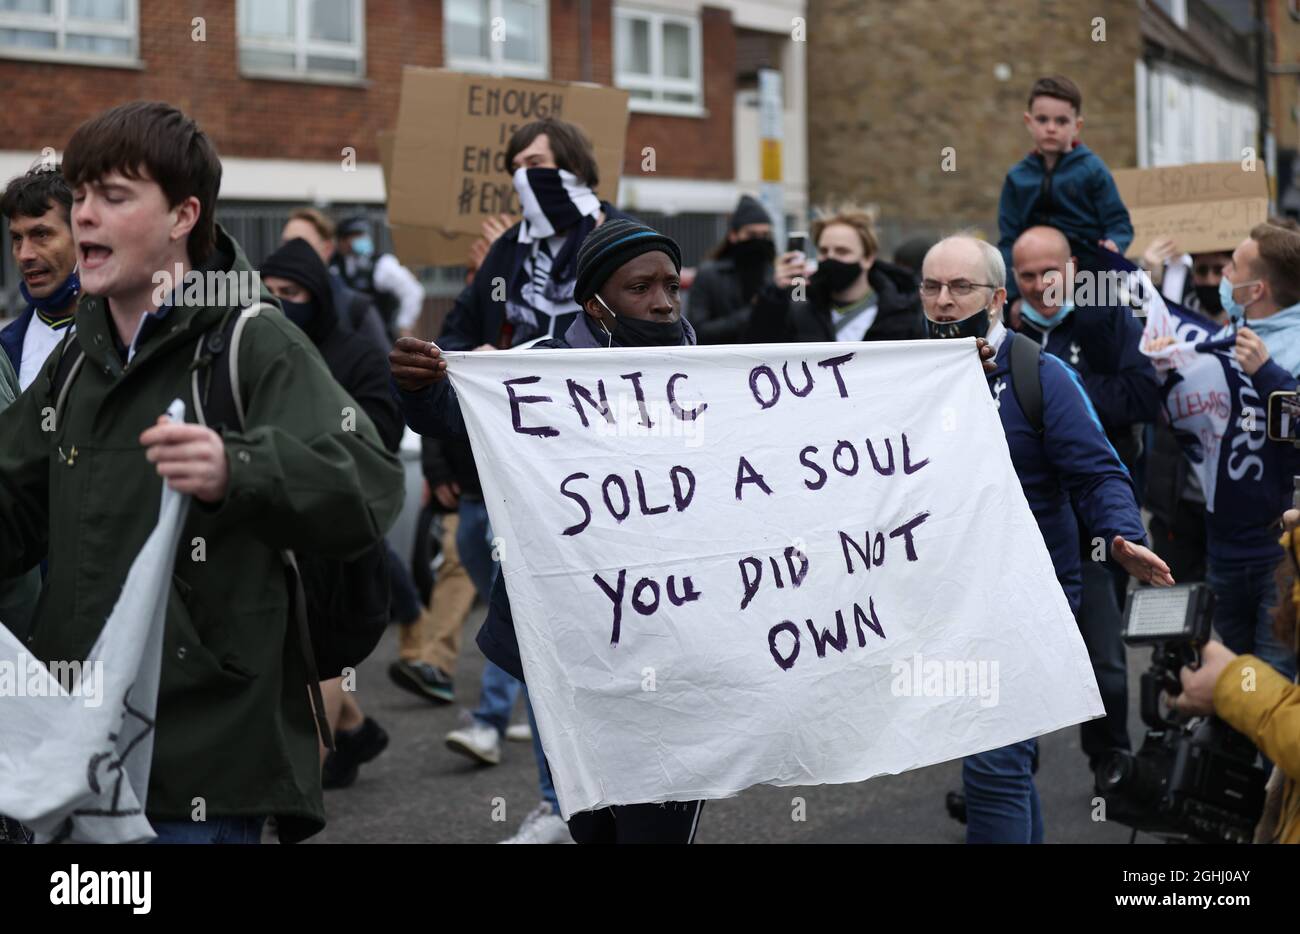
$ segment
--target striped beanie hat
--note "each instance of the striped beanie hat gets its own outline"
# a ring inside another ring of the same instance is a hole
[[[615,219],[607,221],[594,229],[585,239],[578,250],[574,300],[581,305],[593,297],[615,271],[636,256],[653,251],[661,251],[669,256],[678,272],[681,268],[681,254],[677,243],[667,236],[643,224],[629,220]]]

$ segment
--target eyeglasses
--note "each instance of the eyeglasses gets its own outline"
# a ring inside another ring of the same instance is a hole
[[[1194,270],[1195,274],[1200,277],[1205,277],[1212,273],[1217,276],[1221,276],[1226,264],[1220,263],[1211,264],[1203,263],[1195,265]]]
[[[957,298],[969,296],[977,288],[984,288],[997,289],[993,284],[978,283],[963,279],[957,279],[946,282],[930,279],[926,279],[921,282],[919,290],[922,295],[930,298],[937,297],[945,286],[953,297]]]

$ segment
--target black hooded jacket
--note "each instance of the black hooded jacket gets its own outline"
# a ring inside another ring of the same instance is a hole
[[[310,319],[301,325],[321,354],[334,378],[353,398],[372,420],[385,446],[396,452],[403,434],[403,423],[388,388],[389,369],[384,351],[365,335],[356,333],[349,317],[339,315],[334,303],[334,289],[327,269],[311,246],[300,237],[283,244],[262,263],[261,274],[289,279],[303,286],[311,293],[313,310]]]
[[[373,422],[384,445],[394,452],[399,448],[405,425],[388,387],[388,363],[382,348],[370,336],[355,330],[348,316],[337,314],[330,275],[318,255],[304,239],[296,238],[282,245],[262,263],[260,274],[288,279],[306,288],[311,296],[311,316],[298,324],[311,339],[334,378]],[[298,557],[308,615],[313,627],[322,627],[358,640],[377,639],[388,620],[391,598],[387,550],[383,539],[348,561],[307,554]],[[337,665],[322,663],[321,676],[328,678]]]
[[[830,298],[811,284],[807,288],[808,301],[792,300],[792,288],[781,288],[771,282],[759,291],[750,320],[748,340],[755,343],[836,341]],[[926,337],[925,321],[916,280],[909,270],[877,258],[866,276],[879,305],[876,317],[863,339],[868,341],[883,340],[922,339]]]

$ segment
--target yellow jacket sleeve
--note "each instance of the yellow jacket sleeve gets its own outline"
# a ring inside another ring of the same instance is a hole
[[[1225,669],[1215,683],[1214,706],[1217,715],[1248,738],[1293,781],[1300,781],[1300,686],[1289,682],[1271,666],[1251,654],[1236,657]]]

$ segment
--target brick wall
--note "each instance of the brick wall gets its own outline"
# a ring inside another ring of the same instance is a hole
[[[735,173],[733,129],[735,82],[735,34],[729,10],[704,6],[701,12],[705,117],[686,117],[633,113],[630,118],[623,174],[632,177],[642,176],[642,150],[648,146],[655,149],[655,176],[732,180]]]
[[[140,56],[145,68],[137,70],[0,59],[0,88],[14,89],[5,94],[3,148],[38,150],[48,145],[60,150],[80,122],[116,104],[139,98],[168,100],[196,118],[222,154],[241,157],[317,160],[340,159],[343,146],[355,146],[359,161],[378,161],[374,134],[395,125],[403,63],[437,67],[443,62],[442,10],[439,0],[366,0],[366,69],[364,86],[345,86],[243,77],[239,74],[235,4],[191,0],[140,0]],[[706,7],[701,15],[706,118],[633,114],[630,120],[626,171],[640,174],[642,147],[656,147],[657,175],[728,180],[735,170],[732,149],[735,39],[729,11]],[[555,80],[580,81],[579,0],[550,0],[550,71]],[[591,0],[591,79],[599,83],[613,83],[611,0]],[[206,41],[192,41],[193,17],[205,17]]]
[[[356,87],[244,78],[238,72],[235,2],[213,3],[200,0],[140,0],[140,54],[144,70],[92,67],[0,59],[0,88],[18,89],[4,96],[4,149],[62,148],[78,123],[113,105],[140,98],[167,100],[194,116],[223,154],[255,158],[340,159],[343,146],[354,145],[360,161],[378,161],[373,135],[395,124],[402,64],[439,65],[442,59],[441,4],[411,0],[366,0],[366,86]],[[192,18],[206,18],[206,42],[192,41]]]
[[[1061,72],[1073,78],[1083,91],[1085,123],[1081,139],[1114,168],[1136,164],[1135,65],[1141,50],[1138,5],[1130,0],[1094,0],[1089,4],[1042,3],[1037,0],[935,0],[923,3],[863,3],[859,0],[824,0],[809,5],[808,40],[809,177],[813,204],[848,197],[879,204],[884,225],[901,233],[978,224],[996,238],[996,209],[1005,173],[1032,145],[1022,120],[1028,90],[1036,76]],[[955,149],[956,172],[941,170],[944,147]],[[1093,17],[1105,19],[1105,42],[1092,42]],[[1005,82],[994,76],[998,63],[1010,64],[1013,73]]]

